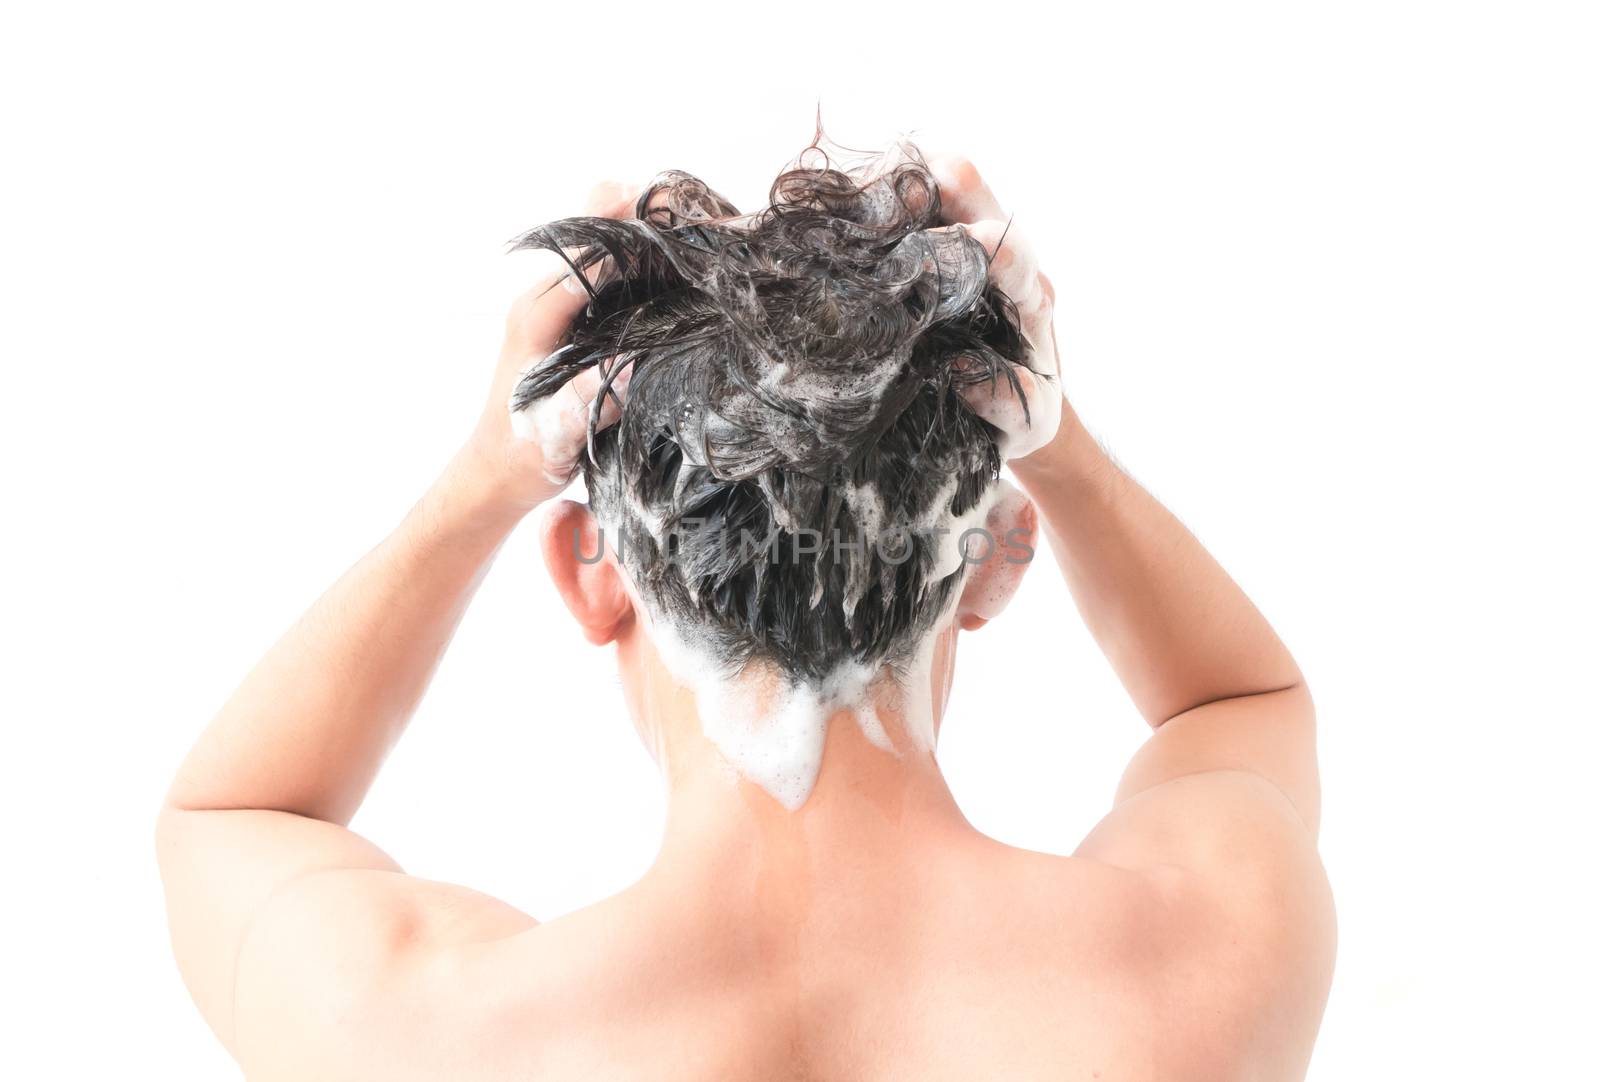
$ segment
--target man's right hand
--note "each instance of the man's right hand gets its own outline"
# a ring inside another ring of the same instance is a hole
[[[1027,409],[1008,380],[976,385],[963,392],[974,411],[1002,431],[1001,452],[1008,461],[1023,458],[1051,442],[1061,425],[1063,398],[1060,382],[1061,370],[1053,323],[1055,295],[1051,282],[1040,270],[1031,246],[1012,224],[971,161],[957,156],[930,156],[928,163],[940,188],[942,221],[951,226],[959,226],[981,243],[990,256],[990,280],[1015,302],[1030,350],[1031,371],[1016,371]]]

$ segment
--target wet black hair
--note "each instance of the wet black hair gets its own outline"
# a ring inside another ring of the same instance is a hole
[[[1027,366],[1028,351],[1013,302],[988,280],[989,252],[960,226],[941,227],[939,187],[922,154],[910,142],[852,165],[835,164],[819,136],[773,183],[766,208],[747,216],[693,175],[664,172],[639,196],[633,219],[570,217],[529,230],[512,245],[560,252],[590,296],[559,349],[520,381],[510,406],[518,410],[554,393],[580,372],[600,365],[605,395],[623,368],[632,367],[618,423],[591,433],[581,469],[595,510],[646,603],[687,637],[705,639],[731,670],[763,658],[792,679],[821,680],[847,660],[870,666],[897,662],[948,605],[964,576],[940,566],[941,538],[927,526],[971,510],[997,480],[1001,462],[996,433],[957,393],[963,387],[1005,379],[1021,394],[1015,368]]]

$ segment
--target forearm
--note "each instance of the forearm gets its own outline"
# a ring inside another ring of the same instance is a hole
[[[258,663],[202,735],[180,769],[167,798],[170,806],[182,809],[273,809],[343,824],[354,814],[383,760],[415,708],[472,595],[519,516],[482,483],[470,451],[463,450],[387,538],[346,572]]]
[[[1105,454],[1068,406],[1054,442],[1012,465],[1014,474],[1036,504],[1045,533],[1084,620],[1144,716],[1153,726],[1202,703],[1295,686],[1302,678],[1288,650],[1240,588],[1181,523]]]

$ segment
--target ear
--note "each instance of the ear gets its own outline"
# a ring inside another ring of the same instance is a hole
[[[999,491],[989,511],[982,531],[969,531],[963,544],[963,555],[968,574],[958,605],[956,618],[961,630],[975,631],[1000,614],[1016,592],[1037,551],[1037,516],[1032,501],[1009,482],[1001,480]]]
[[[568,500],[555,500],[540,521],[541,546],[548,569],[563,600],[590,642],[600,646],[613,641],[632,615],[632,604],[615,561],[615,538],[606,535],[586,505]]]

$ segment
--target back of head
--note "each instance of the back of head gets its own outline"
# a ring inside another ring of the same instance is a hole
[[[835,165],[816,141],[772,186],[767,207],[747,216],[688,173],[665,172],[640,196],[635,219],[569,218],[531,230],[516,246],[566,252],[592,295],[562,348],[522,378],[511,405],[518,410],[555,393],[577,374],[598,364],[609,382],[631,367],[619,423],[592,433],[583,471],[593,507],[651,615],[735,671],[755,659],[772,664],[789,680],[822,681],[844,665],[876,668],[903,660],[960,592],[964,563],[956,547],[965,526],[978,525],[1002,464],[995,432],[957,394],[961,387],[1014,376],[1028,354],[1013,305],[987,279],[990,254],[960,227],[940,227],[938,187],[921,154],[909,144],[852,166]]]

